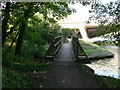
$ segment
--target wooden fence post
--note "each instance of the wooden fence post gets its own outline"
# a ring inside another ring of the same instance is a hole
[[[80,54],[84,55],[86,58],[87,60],[88,58],[80,43],[79,42],[78,38],[73,36],[72,37],[72,44],[74,53],[77,60],[79,60],[79,58]]]

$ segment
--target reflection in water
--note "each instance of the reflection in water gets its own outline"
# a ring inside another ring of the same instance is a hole
[[[114,58],[108,58],[103,60],[95,61],[94,61],[90,64],[85,64],[94,70],[96,72],[94,73],[98,75],[111,76],[116,78],[120,78],[120,73],[118,73],[118,70],[120,72],[120,68],[118,67],[118,63],[120,63],[120,62],[117,61],[119,61],[118,56],[120,56],[120,52],[118,52],[120,49],[118,47],[114,46],[106,46],[102,47],[105,48],[115,54]]]

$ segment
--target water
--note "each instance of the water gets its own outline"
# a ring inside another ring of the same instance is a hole
[[[103,46],[103,48],[105,48],[115,54],[114,58],[109,58],[102,60],[94,61],[90,64],[85,64],[94,70],[95,72],[95,74],[100,75],[106,76],[110,76],[115,78],[119,78],[120,80],[120,59],[119,61],[120,57],[120,48],[115,46]]]
[[[110,51],[114,54],[115,54],[114,58],[108,58],[103,60],[95,61],[94,61],[90,64],[85,64],[94,70],[95,72],[95,74],[100,75],[106,76],[110,76],[115,78],[119,78],[120,80],[120,59],[119,61],[120,57],[120,47],[112,46],[108,45],[110,46],[104,46],[102,47]],[[88,37],[86,30],[85,31],[82,27],[82,30],[80,30],[83,40],[86,41],[93,42],[98,41],[102,41],[107,40],[107,39],[100,37],[95,37],[91,39],[89,38]]]

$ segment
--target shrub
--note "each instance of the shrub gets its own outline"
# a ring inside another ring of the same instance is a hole
[[[26,81],[26,78],[20,74],[16,73],[16,72],[5,69],[3,69],[2,72],[2,87],[5,88],[29,88],[29,86],[31,85],[30,81],[29,83],[27,79]]]

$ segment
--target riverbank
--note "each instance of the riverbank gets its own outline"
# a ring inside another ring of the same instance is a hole
[[[116,64],[115,63],[117,62],[118,65],[118,58],[119,56],[117,52],[113,52],[113,51],[117,51],[116,49],[118,48],[111,46],[113,47],[109,46],[105,46],[101,47],[95,44],[89,42],[85,42],[80,40],[80,43],[84,50],[88,56],[89,59],[92,59],[92,64],[88,64],[87,67],[92,69],[94,70],[94,73],[92,73],[92,72],[88,70],[89,73],[93,76],[97,78],[106,84],[108,88],[119,89],[120,89],[120,84],[119,86],[120,80],[120,79],[109,76],[101,76],[100,74],[98,75],[95,71],[96,70],[100,70],[98,69],[102,70],[101,68],[103,68],[103,71],[105,70],[106,72],[110,70],[107,69],[110,68],[111,71],[113,69],[109,67],[114,67],[117,68]],[[110,62],[112,64],[109,66]],[[114,48],[112,51],[111,48]],[[114,58],[110,58],[112,57],[114,56]],[[116,60],[113,60],[114,59]],[[115,67],[114,65],[115,64]],[[86,65],[85,66],[86,68]]]
[[[82,66],[84,70],[88,73],[93,77],[97,78],[100,82],[104,83],[107,87],[108,88],[116,89],[120,89],[120,79],[114,78],[115,77],[104,76],[96,75],[94,72],[94,70],[84,64]]]
[[[79,41],[82,47],[87,55],[89,60],[97,60],[106,58],[110,58],[114,57],[114,54],[106,49],[103,48],[97,45],[90,42],[86,42],[81,40]],[[81,56],[81,58],[82,58],[82,57]],[[84,57],[83,56],[83,58],[84,58]]]

